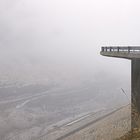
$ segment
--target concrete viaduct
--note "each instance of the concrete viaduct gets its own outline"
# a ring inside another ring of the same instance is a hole
[[[121,58],[127,59],[131,61],[131,128],[140,128],[140,46],[127,46],[129,47],[123,46],[110,46],[106,47],[107,46],[103,47],[102,46],[100,54],[104,56],[112,57]]]

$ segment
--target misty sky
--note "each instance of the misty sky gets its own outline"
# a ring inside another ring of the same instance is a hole
[[[18,61],[25,59],[25,63],[32,61],[36,63],[39,59],[48,65],[55,67],[65,67],[68,69],[73,68],[73,71],[84,71],[87,73],[93,73],[93,71],[97,71],[101,72],[104,71],[112,73],[120,73],[120,70],[124,75],[126,71],[128,75],[130,71],[130,62],[127,60],[123,60],[111,58],[110,59],[99,55],[101,45],[140,45],[140,18],[139,20],[140,12],[140,0],[71,0],[0,0],[0,54],[2,58],[0,62],[6,62],[9,58],[9,60]]]

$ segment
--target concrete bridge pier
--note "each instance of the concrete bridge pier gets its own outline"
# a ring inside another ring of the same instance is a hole
[[[131,109],[132,107],[131,112],[132,110],[131,117],[131,127],[134,128],[140,128],[140,58],[133,58],[131,61]]]
[[[118,47],[113,46],[109,47],[102,47],[100,54],[104,56],[120,58],[124,58],[130,60],[131,60],[131,128],[139,128],[140,130],[140,46],[127,46],[129,47],[123,46],[125,47],[120,46]]]

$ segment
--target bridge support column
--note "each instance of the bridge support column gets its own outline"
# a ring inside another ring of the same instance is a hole
[[[131,125],[132,129],[135,128],[140,128],[140,60],[139,58],[135,58],[131,60],[131,91],[132,89],[131,94],[132,94],[131,97],[132,97],[131,100],[132,104],[131,105]]]
[[[123,58],[131,60],[131,125],[132,129],[135,128],[139,128],[140,131],[140,46],[128,46],[126,47],[120,46],[121,47],[117,46],[118,47],[113,46],[109,47],[105,46],[107,47],[102,47],[102,51],[100,53],[101,55],[111,57]],[[106,51],[103,50],[106,49]]]

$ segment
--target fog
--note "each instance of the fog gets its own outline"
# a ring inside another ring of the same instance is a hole
[[[92,71],[94,67],[98,65],[99,67],[104,64],[116,60],[110,59],[104,62],[106,58],[100,57],[99,53],[101,45],[139,45],[139,38],[138,40],[139,33],[139,21],[137,17],[139,16],[139,1],[130,1],[123,0],[115,1],[107,0],[105,1],[101,0],[95,1],[87,0],[89,1],[81,0],[71,1],[65,0],[67,1],[62,0],[58,1],[54,0],[39,0],[28,0],[11,1],[5,0],[1,0],[0,4],[1,8],[0,17],[0,37],[0,41],[1,53],[8,51],[11,55],[22,57],[29,59],[31,58],[42,59],[48,63],[55,63],[63,65],[76,65],[86,67]],[[126,64],[120,62],[120,68]],[[104,65],[102,68],[104,69]]]
[[[139,16],[139,1],[135,1],[129,0],[130,1],[122,0],[115,1],[109,0],[100,0],[96,1],[74,0],[70,1],[66,0],[58,0],[60,1],[52,0],[39,0],[18,0],[20,1],[15,0],[11,1],[5,0],[0,0],[0,29],[0,52],[4,63],[9,60],[13,59],[15,64],[21,61],[24,63],[31,63],[37,64],[41,62],[46,65],[51,69],[58,69],[61,71],[69,72],[70,75],[82,73],[80,77],[84,74],[93,74],[99,71],[112,72],[112,71],[117,74],[126,73],[129,69],[129,62],[125,61],[105,58],[99,55],[101,45],[139,45],[139,21],[137,17]],[[71,68],[73,72],[71,72]]]
[[[1,98],[0,101],[6,101],[6,103],[12,99],[12,103],[15,96],[19,98],[12,105],[11,113],[17,113],[17,118],[23,115],[19,116],[22,109],[26,116],[30,115],[26,111],[26,107],[31,109],[34,108],[39,112],[40,111],[39,107],[41,102],[29,104],[25,99],[26,96],[30,97],[32,101],[37,99],[36,98],[35,94],[49,89],[54,90],[54,95],[50,92],[48,97],[41,103],[47,103],[47,113],[55,117],[55,112],[51,113],[51,109],[64,111],[66,110],[61,110],[64,102],[61,104],[57,103],[63,101],[68,102],[68,109],[73,100],[73,107],[80,102],[84,103],[78,106],[82,108],[79,112],[79,114],[99,108],[106,107],[113,103],[118,106],[129,102],[123,94],[122,94],[120,89],[123,88],[130,96],[130,66],[131,64],[129,60],[104,57],[100,55],[100,50],[101,46],[134,46],[140,44],[139,35],[140,37],[140,22],[139,18],[140,14],[140,1],[136,0],[71,0],[1,0],[0,3],[0,80],[0,94]],[[0,133],[4,140],[5,133],[10,131],[6,125],[2,132],[0,126]],[[46,121],[47,125],[62,120],[63,118],[60,114],[60,119],[54,118],[52,122]],[[0,102],[1,105],[0,110],[1,119],[4,112],[3,102]],[[69,94],[69,89],[80,90],[77,94],[73,93]],[[17,105],[21,99],[21,96],[24,102],[19,105]],[[60,97],[56,98],[59,94],[65,96],[61,99]],[[64,115],[67,119],[71,111]],[[22,88],[27,85],[31,85],[32,87]],[[11,127],[15,124],[11,119]],[[40,122],[37,121],[30,126],[35,125]],[[56,104],[53,104],[53,99],[56,99]],[[22,108],[18,113],[17,108],[22,107]],[[88,88],[88,91],[85,91],[84,87]],[[70,110],[75,113],[70,106]],[[94,99],[89,101],[90,97]],[[27,92],[31,92],[29,96]],[[97,93],[101,93],[98,96]],[[96,100],[96,103],[92,103]],[[19,127],[23,125],[22,123]]]

